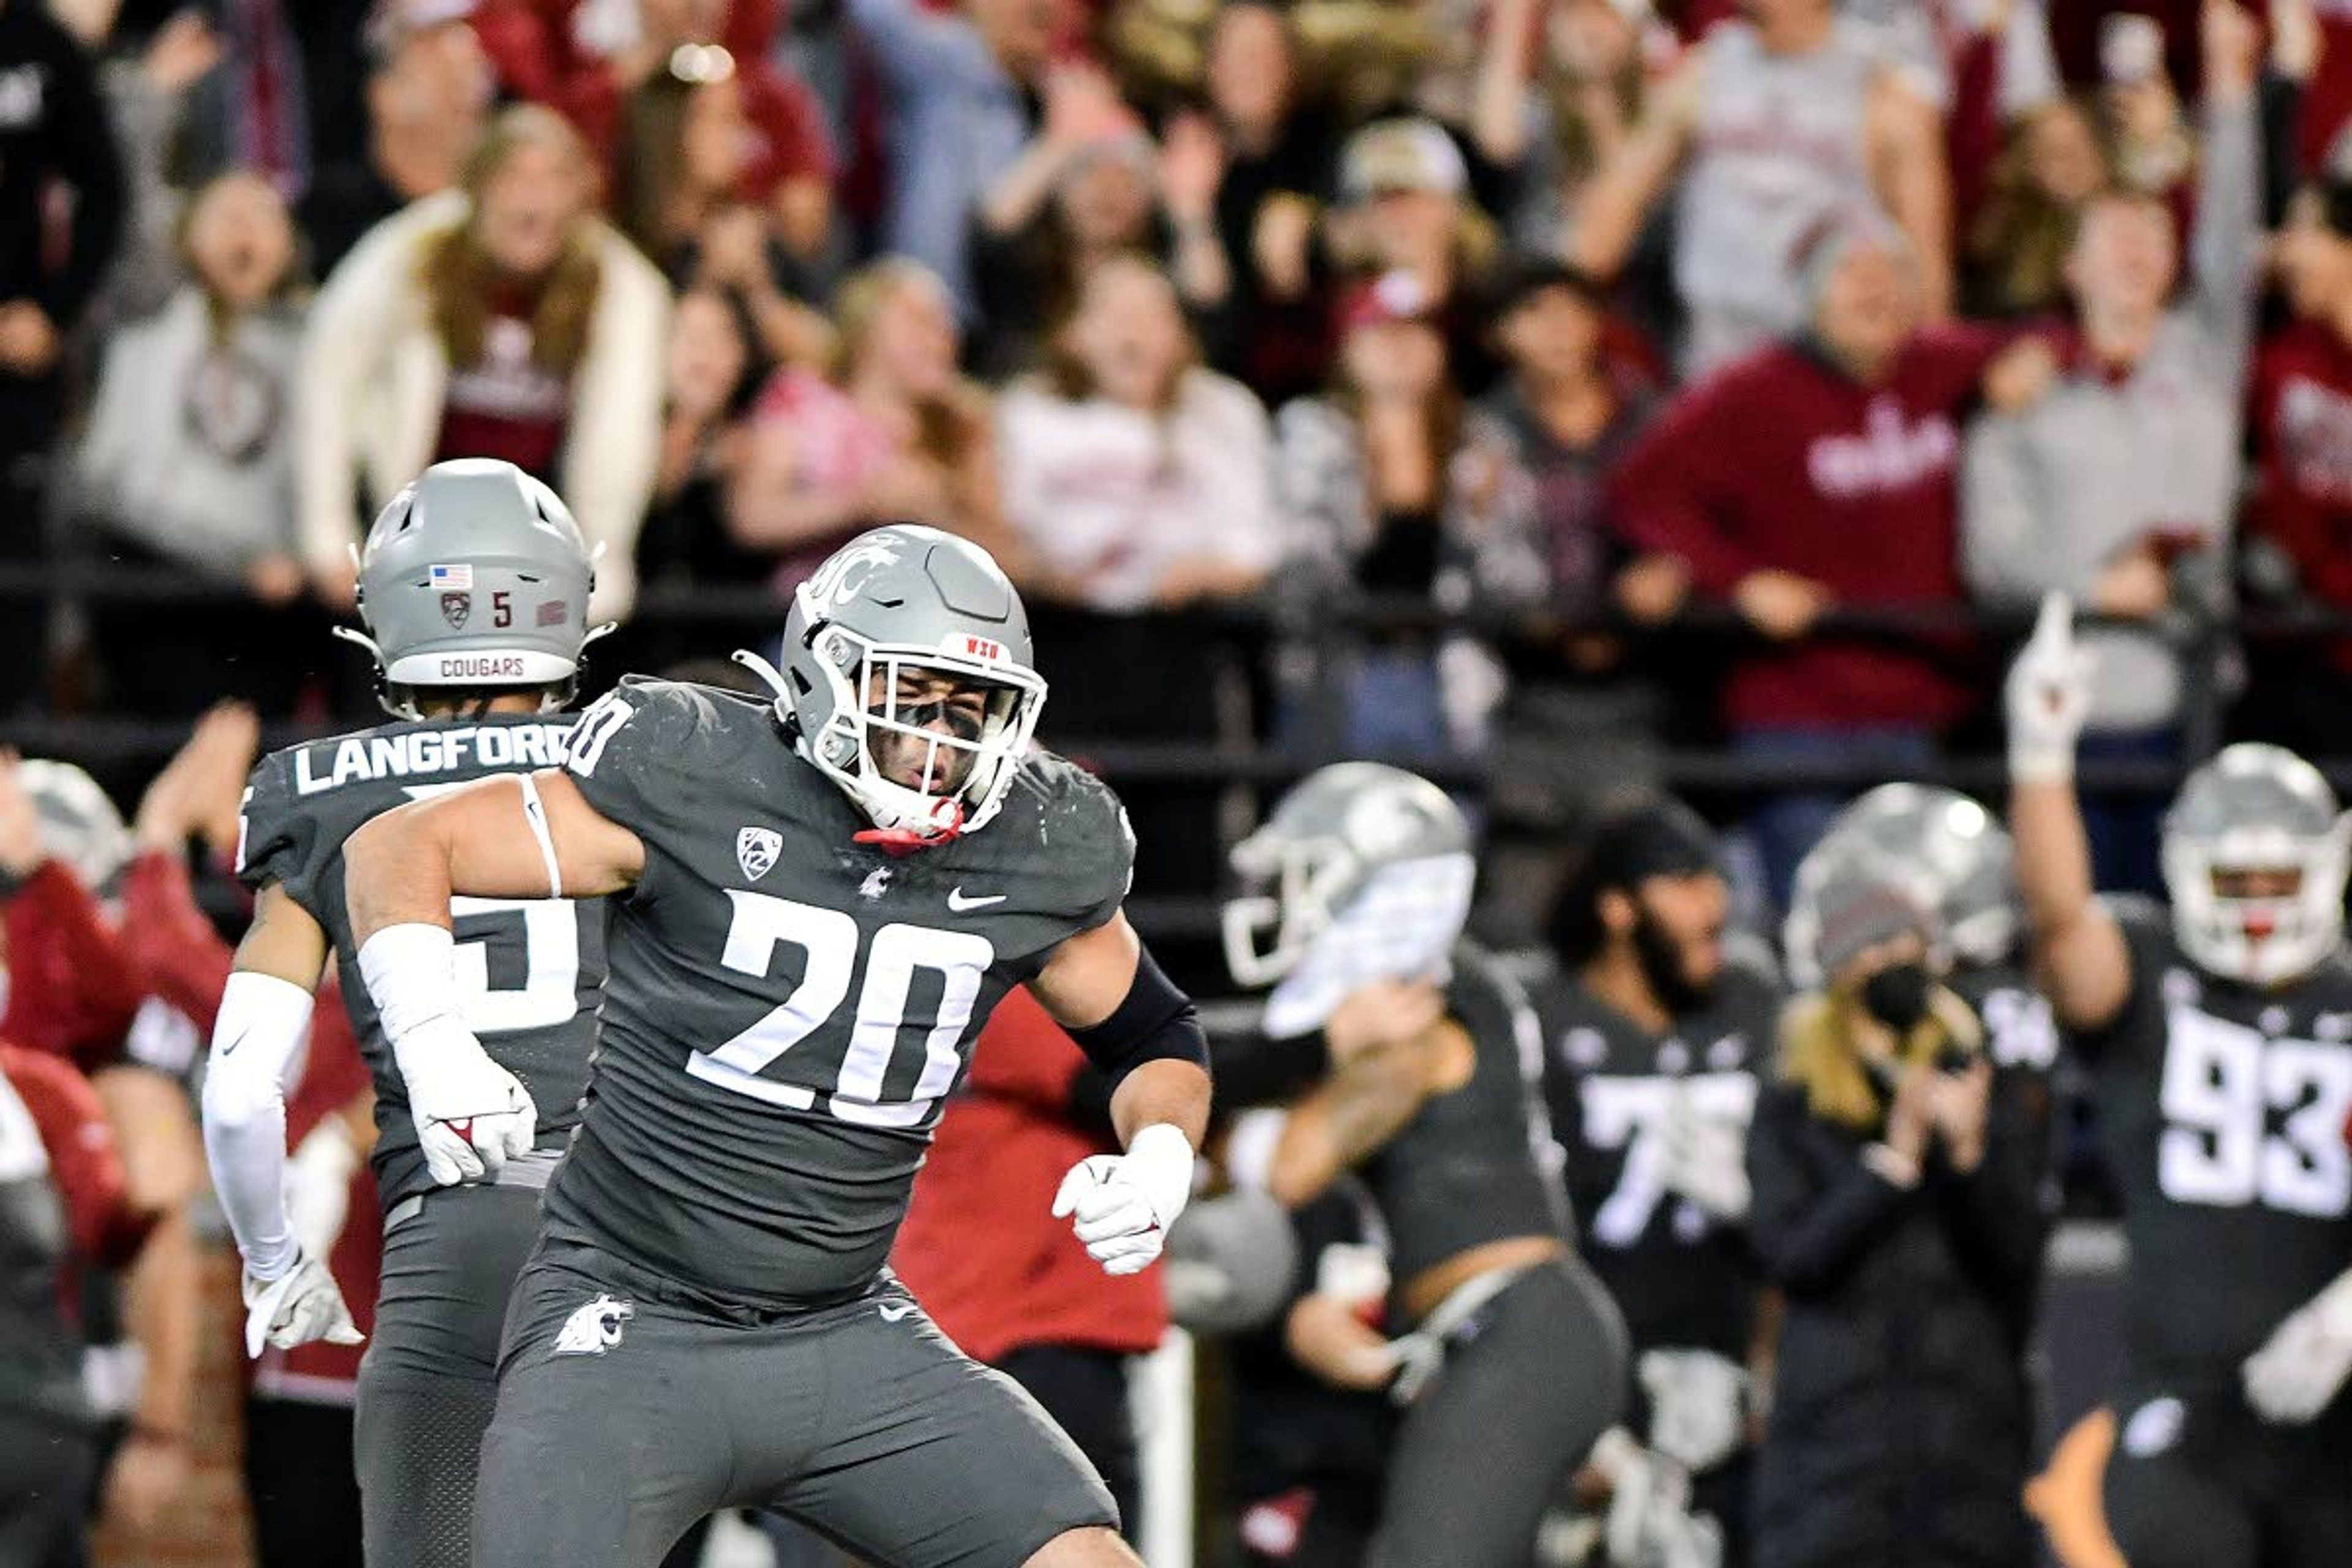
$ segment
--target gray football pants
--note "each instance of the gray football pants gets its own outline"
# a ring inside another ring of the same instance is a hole
[[[1118,1524],[1110,1495],[1075,1446],[1013,1380],[964,1356],[887,1273],[861,1296],[824,1308],[783,1313],[718,1303],[578,1243],[548,1239],[528,1265],[510,1310],[497,1413],[483,1447],[474,1532],[476,1568],[654,1568],[676,1538],[702,1515],[723,1507],[765,1507],[798,1519],[877,1568],[1014,1568],[1070,1529]]]
[[[1524,1568],[1533,1556],[1538,1524],[1566,1477],[1623,1409],[1627,1390],[1628,1343],[1622,1318],[1597,1279],[1580,1259],[1569,1257],[1530,1269],[1475,1314],[1436,1377],[1405,1415],[1391,1455],[1381,1518],[1368,1562],[1371,1568]]]
[[[509,1297],[537,1236],[540,1192],[522,1186],[467,1186],[427,1193],[419,1206],[395,1205],[384,1242],[378,1313],[358,1380],[353,1452],[361,1488],[363,1551],[369,1568],[469,1568],[470,1530],[479,1447],[496,1405],[498,1355]]]

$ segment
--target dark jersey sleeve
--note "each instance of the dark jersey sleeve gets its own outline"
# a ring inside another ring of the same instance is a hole
[[[289,751],[281,751],[262,759],[251,774],[241,811],[236,876],[256,891],[273,881],[323,926],[330,922],[321,909],[321,878],[340,842],[326,842],[316,814],[302,810],[292,780]]]
[[[721,760],[711,753],[713,698],[690,685],[632,676],[584,712],[573,732],[565,765],[583,795],[601,816],[646,836],[688,828],[705,795],[703,773]]]
[[[1090,931],[1108,921],[1123,904],[1131,885],[1136,842],[1127,815],[1114,792],[1096,776],[1058,756],[1042,752],[1024,767],[1026,777],[1014,787],[1034,783],[1042,793],[1039,848],[1068,877],[1066,911],[1075,931]]]

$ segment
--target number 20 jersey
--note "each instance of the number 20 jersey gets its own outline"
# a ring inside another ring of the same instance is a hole
[[[2139,1371],[2235,1388],[2238,1363],[2352,1260],[2352,1152],[2346,1147],[2346,1120],[2352,1111],[2352,967],[2335,956],[2312,975],[2266,993],[2200,972],[2180,952],[2162,917],[2137,910],[2121,917],[2132,963],[2132,992],[2120,1016],[2104,1029],[2074,1037],[2094,1072],[2105,1150],[2122,1198],[2130,1255],[2126,1330],[2132,1359]]]
[[[998,816],[968,837],[898,857],[854,837],[868,823],[837,787],[796,753],[770,704],[715,689],[633,678],[584,715],[567,764],[587,802],[643,841],[645,867],[633,891],[616,898],[598,1066],[581,1133],[549,1188],[547,1234],[584,1242],[725,1300],[788,1308],[846,1298],[868,1285],[887,1255],[943,1101],[962,1078],[972,1040],[1004,992],[1034,974],[1060,942],[1110,920],[1126,894],[1133,847],[1123,814],[1107,787],[1063,760],[1040,752],[1024,761]]]
[[[320,924],[337,952],[342,994],[374,1081],[379,1140],[372,1158],[383,1206],[432,1188],[407,1107],[405,1090],[359,969],[345,900],[344,842],[358,827],[386,810],[486,776],[561,765],[575,719],[568,715],[491,715],[471,721],[402,722],[288,748],[262,759],[251,777],[242,813],[238,875],[254,889],[273,881]],[[458,899],[451,906],[460,1016],[493,1058],[523,1082],[538,1108],[538,1148],[560,1152],[576,1121],[595,1040],[597,1000],[604,971],[604,905],[597,900]],[[516,792],[515,829],[525,832],[520,791]]]

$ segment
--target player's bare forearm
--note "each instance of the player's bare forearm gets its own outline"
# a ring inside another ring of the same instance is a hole
[[[593,897],[617,892],[633,884],[643,867],[644,846],[635,834],[598,814],[561,771],[528,774],[532,790],[527,794],[518,774],[490,777],[379,816],[356,831],[344,846],[347,893],[355,942],[362,943],[388,926],[408,923],[449,925],[448,900],[454,895],[501,898]],[[534,831],[530,807],[535,799],[545,837]]]
[[[1416,1113],[1427,1091],[1423,1047],[1415,1042],[1366,1053],[1350,1061],[1294,1107],[1286,1119],[1269,1175],[1268,1191],[1286,1206],[1294,1207],[1312,1200],[1349,1170],[1386,1144]]]
[[[2131,979],[2128,952],[2114,919],[2095,899],[2087,837],[2075,790],[2070,780],[2021,780],[2012,784],[2011,812],[2018,886],[2025,906],[2036,971],[2059,1021],[2074,1028],[2095,1027],[2111,1020],[2127,997]]]
[[[281,882],[267,883],[257,896],[254,917],[235,953],[234,970],[265,974],[315,993],[330,953],[330,942],[317,921],[287,892]]]
[[[1159,1122],[1176,1126],[1196,1151],[1204,1140],[1212,1096],[1212,1082],[1209,1073],[1191,1062],[1161,1058],[1139,1065],[1121,1080],[1111,1100],[1111,1117],[1123,1146],[1130,1142],[1139,1130]]]

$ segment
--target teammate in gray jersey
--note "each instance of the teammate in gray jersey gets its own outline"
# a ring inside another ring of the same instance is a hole
[[[535,775],[538,810],[525,814],[511,789],[481,784],[378,818],[352,841],[349,896],[366,980],[397,1047],[420,1136],[491,1171],[528,1142],[533,1100],[450,1009],[450,896],[613,895],[612,963],[596,1076],[577,1138],[548,1192],[545,1234],[509,1308],[498,1413],[484,1447],[474,1531],[478,1568],[649,1566],[692,1521],[719,1506],[762,1505],[798,1518],[883,1568],[1133,1564],[1108,1493],[1072,1444],[1013,1382],[971,1362],[941,1336],[883,1265],[934,1123],[994,1002],[1024,982],[1116,1084],[1111,1107],[1127,1152],[1075,1166],[1053,1205],[1109,1273],[1146,1268],[1186,1199],[1210,1094],[1205,1042],[1191,1005],[1143,952],[1121,912],[1133,851],[1123,812],[1098,782],[1029,743],[1044,693],[1018,595],[983,551],[939,531],[898,524],[867,532],[838,551],[794,596],[775,702],[633,677],[584,717],[563,769]]]
[[[478,1450],[495,1403],[496,1354],[505,1302],[536,1232],[537,1192],[572,1126],[587,1077],[604,967],[604,910],[593,902],[460,900],[450,910],[462,962],[447,998],[546,1110],[496,1184],[440,1190],[436,1184],[483,1173],[446,1145],[418,1138],[391,1041],[360,980],[343,894],[345,839],[364,821],[404,803],[497,773],[510,801],[530,790],[522,771],[562,761],[574,720],[563,714],[584,644],[592,563],[573,519],[548,488],[504,462],[465,460],[436,465],[392,501],[372,529],[360,566],[361,606],[393,725],[279,751],[257,766],[242,810],[239,875],[257,891],[256,915],[224,995],[202,1097],[205,1140],[220,1196],[244,1257],[248,1350],[358,1337],[324,1258],[307,1258],[294,1240],[283,1202],[286,1089],[297,1077],[315,989],[331,950],[339,959],[343,994],[375,1080],[378,1138],[372,1158],[387,1225],[374,1338],[360,1372],[355,1431],[365,1552],[371,1568],[465,1568]]]
[[[1334,1064],[1328,1079],[1291,1108],[1274,1158],[1268,1187],[1286,1205],[1307,1203],[1352,1168],[1361,1173],[1392,1239],[1391,1318],[1405,1332],[1388,1346],[1400,1370],[1389,1392],[1404,1409],[1370,1563],[1375,1568],[1524,1568],[1534,1552],[1538,1522],[1565,1477],[1616,1416],[1624,1398],[1626,1345],[1621,1317],[1568,1242],[1570,1222],[1544,1098],[1542,1026],[1521,987],[1490,958],[1460,940],[1475,878],[1467,824],[1441,790],[1415,774],[1354,762],[1324,768],[1299,784],[1234,856],[1236,871],[1268,892],[1227,905],[1228,964],[1244,984],[1273,984],[1262,1026],[1276,1040],[1319,1031]]]

